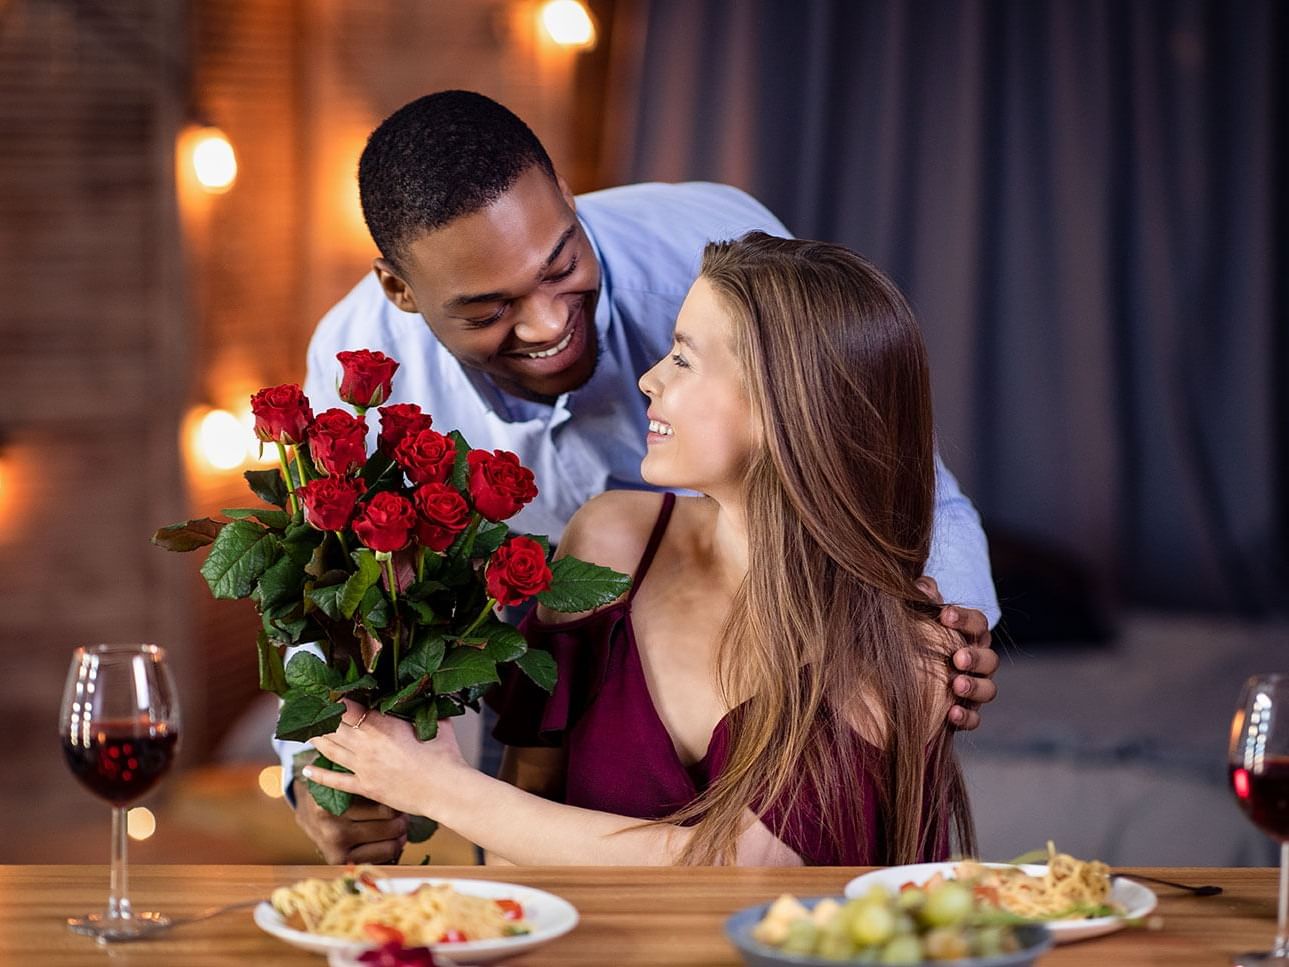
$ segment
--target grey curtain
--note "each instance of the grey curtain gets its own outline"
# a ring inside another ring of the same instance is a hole
[[[839,241],[867,254],[894,276],[914,300],[931,348],[942,451],[995,532],[1072,554],[1122,603],[1263,613],[1285,605],[1289,391],[1282,373],[1289,362],[1289,197],[1286,193],[1289,5],[1275,0],[1201,2],[1134,0],[863,2],[856,0],[636,0],[615,29],[630,33],[632,55],[616,60],[619,100],[607,123],[616,148],[607,181],[714,179],[739,185],[760,198],[797,234]]]

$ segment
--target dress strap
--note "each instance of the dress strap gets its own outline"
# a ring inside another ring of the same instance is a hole
[[[673,492],[665,492],[663,496],[662,505],[645,549],[633,577],[632,585],[627,598],[628,603],[633,599],[647,572],[661,543],[675,504],[676,496]]]

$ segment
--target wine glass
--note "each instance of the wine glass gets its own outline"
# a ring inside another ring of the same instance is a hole
[[[1243,686],[1233,719],[1228,757],[1229,776],[1238,803],[1254,824],[1280,843],[1280,868],[1277,936],[1274,947],[1269,951],[1241,955],[1236,962],[1241,965],[1274,964],[1289,966],[1289,674],[1263,674],[1249,678]]]
[[[168,922],[158,913],[133,911],[128,896],[126,852],[127,807],[153,789],[171,765],[178,744],[180,725],[176,691],[161,648],[150,644],[103,644],[75,649],[65,685],[60,720],[62,748],[71,771],[88,790],[113,805],[110,892],[106,911],[67,919],[71,931],[96,937],[101,942],[132,937],[151,924]]]

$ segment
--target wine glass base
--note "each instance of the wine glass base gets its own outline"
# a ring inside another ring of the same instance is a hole
[[[1289,967],[1289,952],[1281,953],[1275,951],[1244,952],[1232,958],[1232,967]]]
[[[107,913],[94,913],[67,919],[67,926],[71,932],[95,938],[101,942],[110,942],[120,940],[127,940],[152,931],[157,927],[170,924],[169,918],[157,912],[135,912],[129,917],[114,916]]]

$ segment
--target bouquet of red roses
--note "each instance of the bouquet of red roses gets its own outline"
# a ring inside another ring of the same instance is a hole
[[[473,450],[458,431],[435,431],[431,417],[414,404],[383,405],[399,363],[376,351],[339,352],[343,374],[338,394],[355,412],[332,408],[315,416],[299,385],[263,388],[251,398],[257,437],[277,447],[279,468],[245,473],[252,491],[272,507],[223,510],[228,522],[202,518],[159,529],[152,541],[171,551],[211,547],[201,570],[215,598],[251,598],[261,617],[258,651],[261,687],[282,697],[277,737],[300,741],[336,730],[343,711],[341,695],[411,722],[420,740],[434,738],[439,719],[477,707],[484,690],[499,680],[498,665],[512,663],[547,692],[555,685],[555,665],[549,653],[529,650],[521,633],[497,616],[497,608],[536,599],[557,612],[581,612],[609,603],[629,588],[629,577],[567,556],[551,563],[546,537],[511,533],[505,522],[538,494],[532,474],[512,452]],[[313,798],[337,816],[348,807],[351,796],[310,782]],[[380,432],[375,453],[366,453],[367,411],[379,406]],[[315,642],[321,655],[299,649],[284,663],[288,647]],[[321,756],[315,766],[340,769]]]

